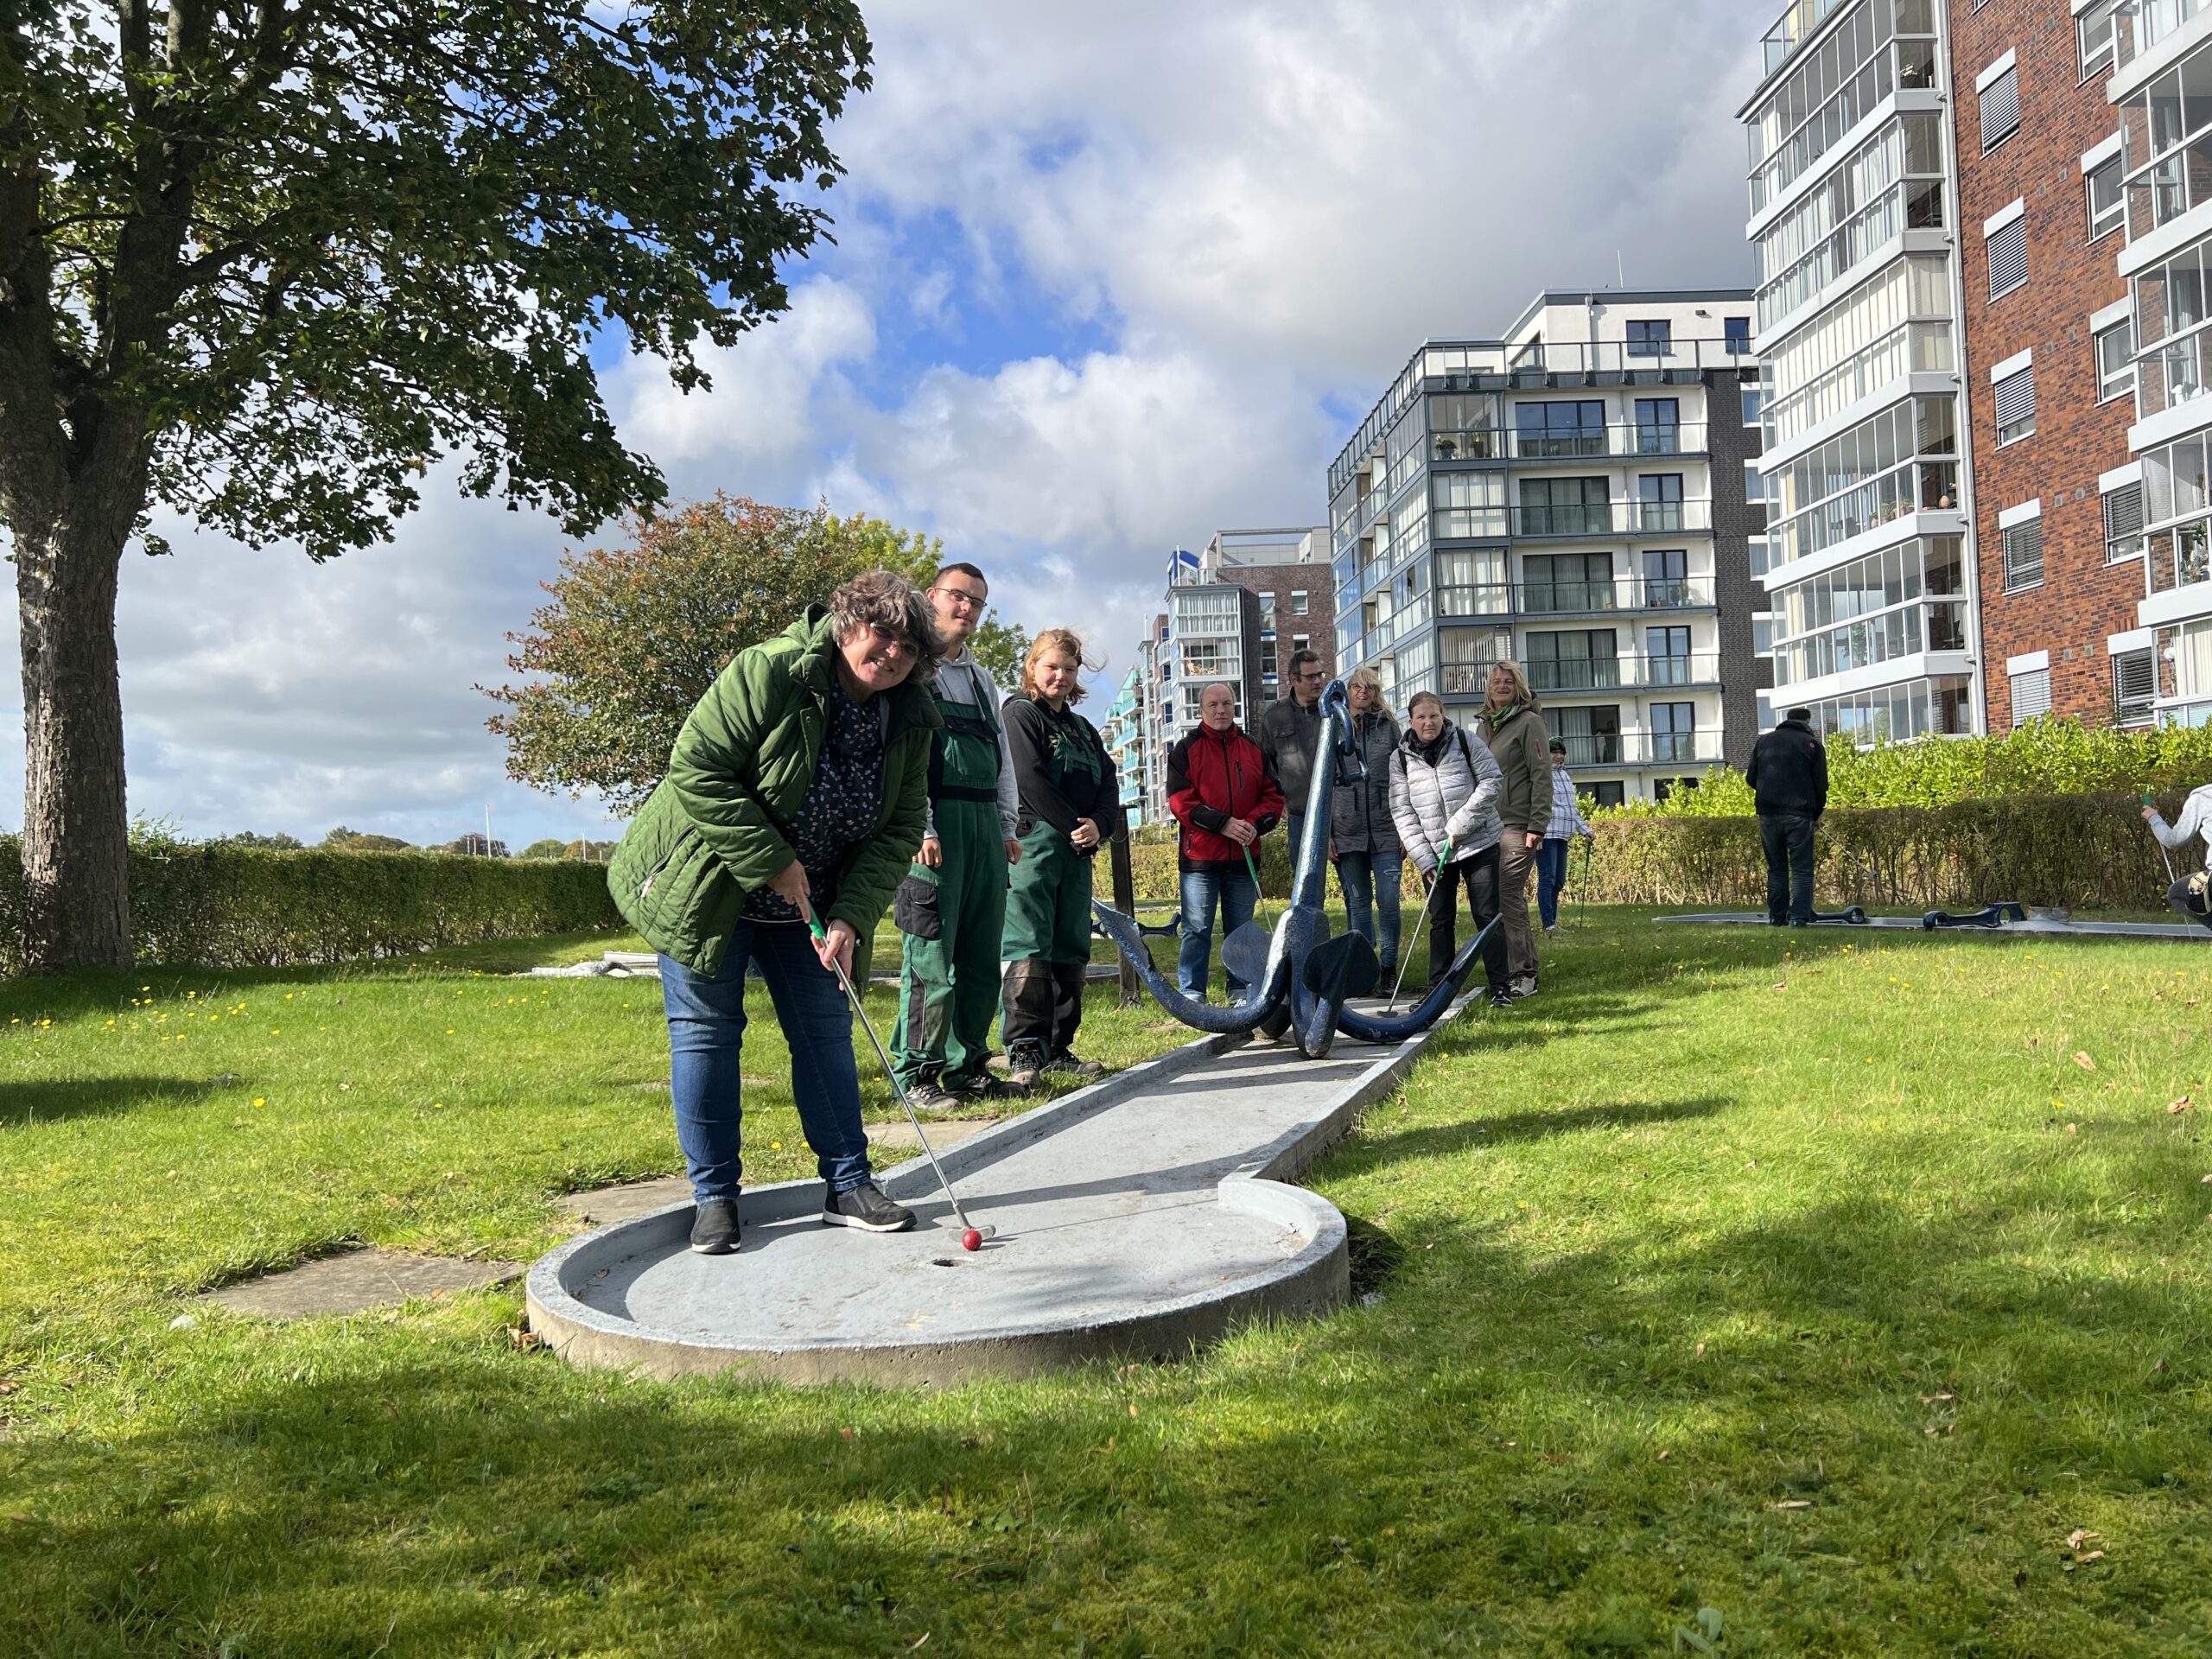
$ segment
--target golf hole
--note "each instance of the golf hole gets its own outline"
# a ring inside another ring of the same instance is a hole
[[[931,1265],[941,1268],[956,1268],[961,1264],[954,1258],[931,1258]]]

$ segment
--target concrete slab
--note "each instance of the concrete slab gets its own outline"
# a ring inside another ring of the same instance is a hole
[[[471,1261],[363,1248],[203,1294],[199,1300],[238,1312],[276,1319],[350,1313],[399,1303],[411,1297],[481,1288],[514,1280],[524,1274],[524,1263]]]
[[[556,1198],[556,1208],[601,1226],[691,1201],[689,1179],[678,1176],[615,1185]],[[920,1155],[920,1147],[912,1126],[903,1121],[867,1125],[871,1151],[879,1165],[889,1166]],[[931,1147],[940,1152],[990,1127],[995,1120],[925,1120]]]
[[[1097,1356],[1179,1357],[1249,1319],[1311,1313],[1342,1304],[1349,1292],[1344,1220],[1325,1200],[1285,1183],[1343,1135],[1370,1103],[1393,1090],[1434,1031],[1392,1047],[1344,1042],[1325,1061],[1305,1060],[1288,1046],[1212,1036],[983,1130],[939,1154],[973,1219],[1000,1230],[980,1253],[959,1249],[959,1224],[922,1160],[887,1174],[884,1188],[918,1213],[915,1232],[879,1237],[820,1225],[820,1185],[809,1181],[748,1192],[741,1202],[745,1244],[735,1256],[701,1257],[688,1251],[689,1201],[581,1236],[539,1261],[527,1281],[531,1326],[571,1361],[670,1376],[731,1369],[773,1381],[944,1384],[982,1375],[1023,1375]]]

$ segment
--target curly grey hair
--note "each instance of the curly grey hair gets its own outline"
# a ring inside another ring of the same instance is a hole
[[[922,683],[933,677],[946,648],[937,630],[933,609],[921,592],[902,575],[878,569],[855,578],[835,591],[830,601],[835,633],[840,643],[847,642],[861,629],[873,627],[905,639],[915,648],[915,661],[908,677],[910,683]]]

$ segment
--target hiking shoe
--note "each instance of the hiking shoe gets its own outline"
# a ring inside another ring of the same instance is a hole
[[[1008,1044],[1007,1085],[1014,1093],[1027,1094],[1036,1089],[1046,1066],[1046,1059],[1042,1042],[1033,1039],[1017,1039]]]
[[[1512,980],[1508,988],[1510,996],[1516,1000],[1536,995],[1538,988],[1537,977],[1534,975],[1525,975]]]
[[[1095,1061],[1084,1060],[1069,1052],[1057,1056],[1045,1065],[1041,1072],[1046,1076],[1070,1076],[1090,1079],[1103,1075],[1105,1069],[1103,1064]]]
[[[1488,1005],[1493,1009],[1509,1009],[1514,1005],[1515,998],[1509,991],[1502,989],[1491,991],[1488,997]]]
[[[874,1232],[897,1232],[910,1230],[914,1223],[913,1211],[890,1200],[870,1181],[842,1192],[826,1195],[822,1219],[824,1224],[851,1226]]]
[[[931,1071],[904,1088],[907,1103],[917,1110],[939,1110],[956,1108],[961,1103],[960,1097],[946,1086],[938,1076]]]
[[[701,1200],[696,1205],[690,1243],[690,1250],[703,1255],[720,1255],[734,1253],[739,1249],[740,1224],[737,1200],[727,1197]]]
[[[1007,1086],[1006,1080],[985,1071],[970,1075],[944,1077],[942,1086],[958,1102],[963,1103],[988,1100],[1015,1092]]]

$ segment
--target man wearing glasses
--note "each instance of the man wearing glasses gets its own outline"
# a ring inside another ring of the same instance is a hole
[[[1278,784],[1283,795],[1289,841],[1288,849],[1294,871],[1300,855],[1313,766],[1320,733],[1319,702],[1326,677],[1318,653],[1309,649],[1294,652],[1288,664],[1291,696],[1269,705],[1259,720],[1256,734],[1266,768]]]
[[[925,837],[893,901],[893,919],[902,936],[899,1005],[893,1040],[893,1069],[916,1108],[946,1108],[991,1092],[989,1029],[999,1002],[1001,938],[1006,908],[1009,866],[1020,860],[1017,786],[1000,710],[1001,692],[966,645],[988,603],[988,582],[973,563],[944,565],[926,591],[947,651],[930,686],[944,722],[931,760]]]

